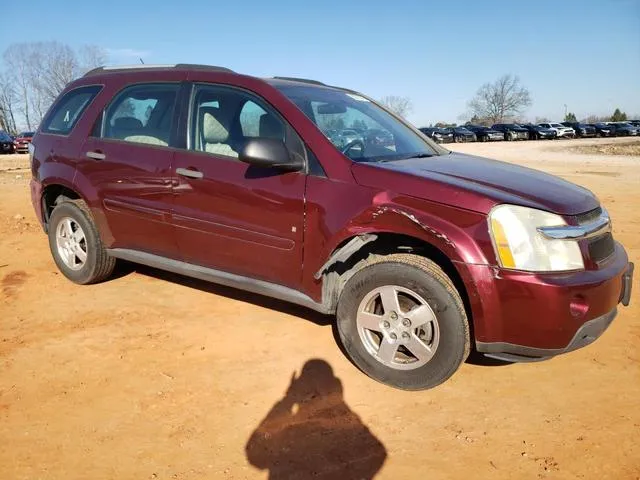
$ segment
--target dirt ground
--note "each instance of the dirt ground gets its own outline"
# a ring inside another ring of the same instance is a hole
[[[631,308],[623,308],[607,333],[592,346],[547,362],[494,366],[466,363],[448,383],[430,391],[410,393],[394,390],[368,379],[343,356],[334,339],[329,319],[293,306],[141,267],[122,265],[114,279],[100,285],[76,286],[59,274],[51,258],[46,238],[36,224],[29,198],[27,173],[11,169],[0,174],[0,479],[203,479],[304,478],[457,479],[463,478],[564,479],[640,479],[640,287],[637,274]],[[631,258],[640,261],[640,156],[610,156],[566,152],[569,147],[628,141],[600,139],[454,145],[453,149],[519,163],[557,174],[592,189],[612,214],[615,237],[625,245]]]

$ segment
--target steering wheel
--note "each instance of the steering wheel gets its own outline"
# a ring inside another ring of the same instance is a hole
[[[365,144],[363,140],[359,139],[355,139],[344,146],[341,151],[344,154],[348,156],[347,153],[353,148],[357,145],[360,145],[361,153],[362,151],[361,155],[364,154],[365,146]]]

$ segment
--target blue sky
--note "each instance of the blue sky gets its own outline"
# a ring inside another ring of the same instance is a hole
[[[11,25],[4,23],[0,32],[0,51],[13,42],[57,40],[75,47],[91,43],[107,49],[112,64],[137,63],[140,55],[146,63],[203,63],[227,66],[237,71],[258,76],[286,75],[307,77],[358,90],[376,98],[391,94],[411,97],[415,109],[408,119],[419,126],[440,120],[455,121],[466,111],[466,104],[481,84],[507,73],[517,74],[532,93],[533,105],[527,112],[527,117],[543,116],[561,120],[565,103],[579,118],[591,114],[609,114],[617,107],[640,117],[640,0],[583,0],[579,2],[538,0],[436,2],[425,0],[332,0],[310,1],[248,0],[184,0],[180,1],[112,0],[106,2],[31,0],[27,15],[19,2],[10,2],[3,18],[24,18],[22,22]]]

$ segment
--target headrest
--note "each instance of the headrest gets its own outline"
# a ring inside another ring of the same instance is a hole
[[[143,127],[142,123],[139,119],[132,117],[120,117],[115,119],[114,124],[114,128],[119,129],[124,129],[131,130],[142,129]]]
[[[203,134],[204,143],[223,143],[227,141],[229,136],[229,132],[216,118],[213,114],[208,111],[205,111],[202,122]]]
[[[259,128],[259,133],[260,137],[270,138],[275,139],[284,139],[284,130],[282,122],[275,117],[274,115],[266,113],[260,117]]]

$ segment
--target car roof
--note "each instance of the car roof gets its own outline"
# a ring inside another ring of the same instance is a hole
[[[178,63],[180,64],[157,65],[146,64],[134,65],[108,66],[103,66],[95,68],[86,73],[80,80],[109,76],[121,76],[136,73],[148,73],[153,74],[166,72],[181,73],[186,74],[194,72],[204,72],[235,75],[254,78],[263,81],[276,88],[290,86],[311,86],[324,89],[337,90],[353,93],[358,93],[345,88],[328,85],[317,80],[303,78],[283,76],[276,76],[268,78],[245,75],[234,71],[226,67],[213,65]],[[79,82],[80,83],[86,83],[86,80]]]

